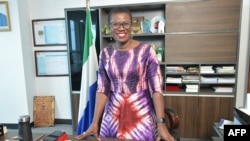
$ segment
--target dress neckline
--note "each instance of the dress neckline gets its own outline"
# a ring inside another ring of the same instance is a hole
[[[137,48],[141,45],[141,42],[139,42],[136,46],[127,50],[120,50],[116,48],[112,45],[112,48],[115,50],[113,51],[120,52],[128,52],[132,51]]]

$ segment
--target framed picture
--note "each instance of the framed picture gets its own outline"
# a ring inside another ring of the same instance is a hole
[[[9,15],[8,2],[6,1],[0,1],[0,31],[9,31],[11,30],[10,21]]]
[[[33,101],[33,105],[34,105],[33,109],[34,123],[34,127],[39,127],[54,126],[55,114],[55,96],[34,96]]]
[[[142,16],[140,17],[132,17],[132,23],[133,29],[132,30],[132,34],[142,34],[143,32],[142,27],[142,23],[144,19],[144,17]]]
[[[36,72],[36,76],[67,76],[69,75],[68,58],[68,53],[67,51],[63,51],[57,50],[55,51],[35,51],[35,60]]]
[[[40,19],[32,20],[32,24],[33,36],[34,46],[51,46],[66,45],[66,32],[65,19],[63,18],[54,18],[52,19]]]

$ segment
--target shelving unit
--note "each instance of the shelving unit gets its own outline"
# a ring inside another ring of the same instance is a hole
[[[131,12],[133,17],[142,17],[145,19],[150,20],[154,17],[156,16],[160,16],[165,17],[165,4],[155,4],[153,5],[130,5],[126,6]],[[137,33],[133,34],[133,38],[139,40],[139,41],[148,43],[156,45],[156,47],[165,47],[165,33],[144,33],[136,34]],[[107,8],[101,8],[100,17],[100,23],[101,27],[100,27],[101,29],[103,25],[107,25],[108,23],[107,19],[109,11],[114,7],[109,7]],[[111,36],[111,35],[102,33],[101,35],[101,39],[102,47],[107,47],[113,43],[114,41]]]
[[[210,63],[209,64],[205,63],[207,64],[165,64],[165,69],[162,70],[165,72],[163,72],[165,80],[164,90],[166,94],[170,93],[181,94],[190,94],[188,93],[203,95],[201,94],[218,95],[227,95],[234,96],[235,92],[236,77],[236,73],[235,69],[236,65],[235,63],[231,64],[225,63],[218,64],[218,63],[214,64]],[[202,68],[210,68],[210,70],[202,70]],[[222,70],[218,70],[218,68],[225,68]],[[190,79],[185,79],[185,78],[189,78]],[[212,89],[215,88],[217,89]]]

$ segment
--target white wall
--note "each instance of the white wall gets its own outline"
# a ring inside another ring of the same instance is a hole
[[[85,0],[9,0],[9,6],[11,25],[11,31],[7,32],[0,32],[0,49],[1,47],[0,56],[0,67],[1,65],[0,74],[0,110],[1,114],[0,119],[0,123],[17,123],[18,115],[27,114],[31,115],[33,120],[33,96],[53,95],[56,97],[55,104],[55,119],[71,119],[71,106],[70,102],[69,77],[36,77],[35,73],[34,54],[33,54],[35,50],[66,50],[67,46],[47,47],[34,47],[31,30],[31,20],[34,19],[57,18],[64,17],[64,8],[68,8],[85,7]],[[240,51],[240,56],[245,56],[239,58],[240,64],[239,82],[245,82],[246,68],[241,66],[246,66],[245,53],[248,47],[247,41],[248,37],[248,32],[244,32],[245,30],[249,31],[249,27],[245,25],[249,25],[249,20],[245,20],[249,18],[249,12],[247,13],[249,7],[249,2],[245,2],[248,6],[244,6],[244,25],[244,31],[241,31],[243,35],[241,37],[247,38],[241,41],[240,47],[243,47]],[[130,0],[123,1],[113,0],[90,0],[90,6],[96,7],[99,6],[145,3],[150,3],[166,2],[166,0],[136,0],[138,1]],[[245,86],[239,84],[237,94],[241,95],[236,104],[243,105],[242,101],[243,101],[242,95],[246,92]],[[1,2],[6,0],[0,0]]]
[[[11,31],[5,32],[0,32],[0,44],[1,42],[0,49],[1,47],[0,56],[0,67],[1,65],[0,74],[0,113],[1,111],[0,122],[3,123],[17,123],[18,116],[24,114],[28,114],[29,112],[28,102],[27,95],[27,88],[26,90],[27,85],[25,82],[25,77],[24,62],[23,49],[21,35],[19,16],[18,12],[19,12],[18,4],[17,0],[12,0],[9,3],[9,7],[11,27]],[[29,45],[28,47],[32,48]]]

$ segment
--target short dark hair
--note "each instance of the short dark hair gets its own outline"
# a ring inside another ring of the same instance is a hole
[[[125,13],[129,15],[130,16],[130,20],[132,23],[132,15],[129,9],[124,7],[117,7],[113,8],[109,13],[108,18],[108,23],[110,24],[112,16],[113,15],[119,13]]]

